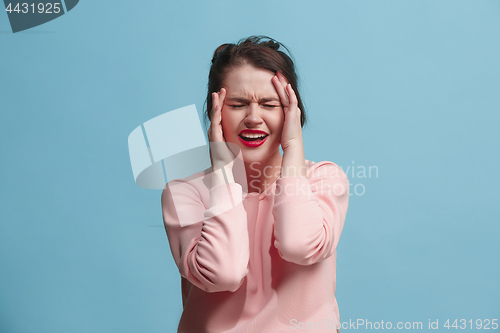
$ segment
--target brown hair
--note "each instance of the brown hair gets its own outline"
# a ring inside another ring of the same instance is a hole
[[[241,39],[237,44],[228,43],[220,45],[214,52],[212,60],[208,80],[204,123],[207,130],[207,121],[210,122],[212,110],[212,93],[217,92],[221,89],[224,80],[231,69],[247,64],[257,68],[272,71],[275,75],[278,70],[284,75],[294,90],[298,101],[298,106],[301,111],[301,128],[306,122],[306,115],[303,103],[298,90],[298,77],[295,68],[294,63],[291,58],[291,53],[286,46],[270,37],[260,35],[258,36],[251,36],[245,39]],[[285,49],[287,53],[279,50],[280,46]]]

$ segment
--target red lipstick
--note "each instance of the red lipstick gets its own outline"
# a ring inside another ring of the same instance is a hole
[[[268,136],[269,135],[265,132],[260,130],[255,130],[245,129],[240,132],[238,136],[240,141],[245,145],[249,147],[257,147],[263,144],[266,140]],[[259,135],[261,134],[265,136],[261,139],[254,138],[250,139],[243,139],[243,134],[250,134]]]

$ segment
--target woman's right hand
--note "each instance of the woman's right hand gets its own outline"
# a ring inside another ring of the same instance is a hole
[[[212,165],[212,171],[214,171],[224,167],[232,168],[234,162],[235,156],[229,148],[225,139],[222,127],[222,109],[227,92],[225,88],[221,88],[220,93],[216,92],[212,92],[212,117],[210,126],[207,133],[210,146],[210,157]],[[235,145],[237,149],[237,145]]]

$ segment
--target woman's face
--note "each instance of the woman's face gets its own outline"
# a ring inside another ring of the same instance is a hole
[[[284,113],[279,96],[271,80],[274,75],[271,71],[256,68],[249,65],[244,65],[230,70],[223,85],[227,92],[222,110],[222,128],[225,140],[237,144],[241,151],[245,163],[264,162],[275,153],[279,148],[284,121]],[[261,146],[249,146],[245,144],[240,136],[244,130],[259,130],[268,134]]]

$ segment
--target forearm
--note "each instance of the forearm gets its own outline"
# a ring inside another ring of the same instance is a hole
[[[242,204],[234,204],[242,201],[242,186],[236,183],[215,186],[209,190],[210,200],[209,207],[204,203],[196,186],[187,182],[174,180],[166,186],[162,194],[162,202],[163,218],[172,254],[182,276],[198,287],[207,292],[234,291],[238,288],[242,280],[248,274],[249,248],[249,240],[247,224],[247,214]]]
[[[307,169],[305,163],[305,157],[303,145],[302,143],[292,146],[291,146],[284,150],[283,154],[281,172],[281,177],[293,177],[291,176],[300,177],[307,177]]]
[[[243,278],[248,274],[249,248],[250,248],[246,212],[243,205],[234,206],[232,202],[242,199],[241,187],[237,183],[224,186],[216,187],[210,190],[211,198],[211,208],[205,212],[201,236],[197,242],[196,251],[190,252],[190,272],[198,272],[197,277],[204,285],[207,291],[235,291],[239,286]],[[231,204],[226,196],[230,195]],[[215,201],[212,196],[216,197]]]
[[[212,172],[212,187],[216,187],[215,186],[224,184],[235,183],[234,177],[233,175],[233,171],[231,167],[222,167]],[[225,173],[225,178],[224,176]]]
[[[304,265],[316,263],[332,255],[336,248],[344,224],[349,198],[347,177],[340,167],[331,162],[321,162],[319,166],[314,169],[308,177],[285,177],[277,180],[275,202],[273,209],[273,214],[275,218],[274,226],[275,246],[285,260]]]

